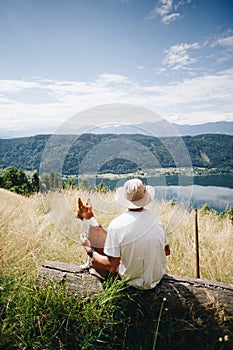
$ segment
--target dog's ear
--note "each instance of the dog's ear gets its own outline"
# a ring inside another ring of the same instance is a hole
[[[83,207],[83,203],[80,197],[78,199],[78,208],[82,208]]]
[[[92,208],[91,200],[89,198],[86,203],[86,205],[90,208]]]

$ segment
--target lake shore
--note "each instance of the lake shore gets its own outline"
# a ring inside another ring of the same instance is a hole
[[[124,181],[130,178],[134,178],[136,177],[140,178],[145,182],[153,186],[189,186],[193,185],[206,186],[214,186],[228,188],[233,188],[233,172],[229,172],[223,173],[219,172],[215,169],[206,169],[198,168],[194,169],[186,168],[159,168],[148,171],[139,171],[132,173],[117,174],[113,173],[93,174],[80,174],[76,175],[64,176],[63,179],[65,181],[69,178],[74,178],[76,182],[80,183],[84,179],[89,181],[93,185],[97,185],[102,182],[108,186],[112,190],[117,187],[121,186]]]
[[[233,169],[225,169],[209,168],[191,167],[193,168],[187,167],[170,167],[168,168],[159,168],[140,170],[135,171],[137,172],[121,173],[114,173],[110,172],[106,173],[100,173],[78,174],[81,176],[91,178],[100,178],[119,179],[129,177],[154,177],[163,175],[166,176],[174,175],[195,176],[209,176],[216,175],[220,176],[225,175],[229,175],[233,176]],[[64,175],[64,178],[73,177],[78,177],[74,174],[72,175]]]

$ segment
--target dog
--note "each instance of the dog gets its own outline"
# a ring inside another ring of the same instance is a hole
[[[80,219],[83,223],[84,233],[80,235],[81,241],[85,241],[85,238],[89,240],[93,249],[102,255],[104,255],[104,246],[107,232],[103,228],[97,221],[94,215],[92,205],[90,199],[87,200],[86,204],[83,203],[80,197],[78,199],[78,205],[76,214],[76,218]],[[91,267],[92,259],[88,256],[86,263],[80,266],[83,269],[87,269]],[[164,248],[165,255],[168,256],[170,255],[170,247],[167,243]]]
[[[76,214],[76,218],[80,219],[81,220],[83,224],[84,232],[81,236],[81,241],[87,239],[91,242],[91,247],[95,249],[99,254],[105,255],[104,252],[104,246],[107,232],[99,224],[94,216],[92,205],[90,199],[86,200],[88,201],[84,205],[80,197],[78,199],[78,205]],[[92,259],[88,256],[86,264],[79,266],[83,269],[87,269],[91,267],[91,261]]]

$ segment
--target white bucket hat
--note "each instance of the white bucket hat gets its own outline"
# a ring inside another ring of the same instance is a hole
[[[143,182],[139,179],[131,179],[126,181],[123,187],[119,187],[116,192],[116,201],[121,205],[128,208],[129,209],[135,209],[143,207],[153,201],[154,197],[155,191],[153,187],[148,185],[147,186],[143,184]]]

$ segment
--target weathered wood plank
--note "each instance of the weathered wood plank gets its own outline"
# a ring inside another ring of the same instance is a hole
[[[70,264],[56,261],[50,261],[46,260],[40,269],[37,283],[47,284],[45,282],[49,280],[58,283],[66,283],[69,292],[77,295],[83,297],[90,295],[97,294],[101,293],[103,290],[103,286],[100,280],[86,271],[82,272],[79,265],[74,264]]]
[[[183,309],[194,308],[210,308],[212,307],[223,310],[226,315],[233,316],[233,285],[225,284],[218,282],[208,280],[198,279],[194,279],[187,277],[181,277],[169,275],[165,275],[157,289],[156,295],[159,291],[163,291],[167,299],[171,298],[173,308],[181,309],[181,305]]]
[[[208,280],[199,279],[195,279],[187,277],[181,277],[170,275],[165,275],[159,284],[154,290],[150,291],[150,297],[152,293],[154,300],[158,297],[166,297],[169,307],[179,314],[192,310],[200,308],[215,308],[224,312],[224,315],[233,316],[233,285],[225,284]],[[38,281],[43,283],[48,279],[58,283],[66,282],[69,292],[84,297],[88,295],[98,294],[103,291],[103,286],[101,281],[96,277],[87,272],[81,272],[80,265],[64,263],[56,261],[45,261],[39,271]]]

